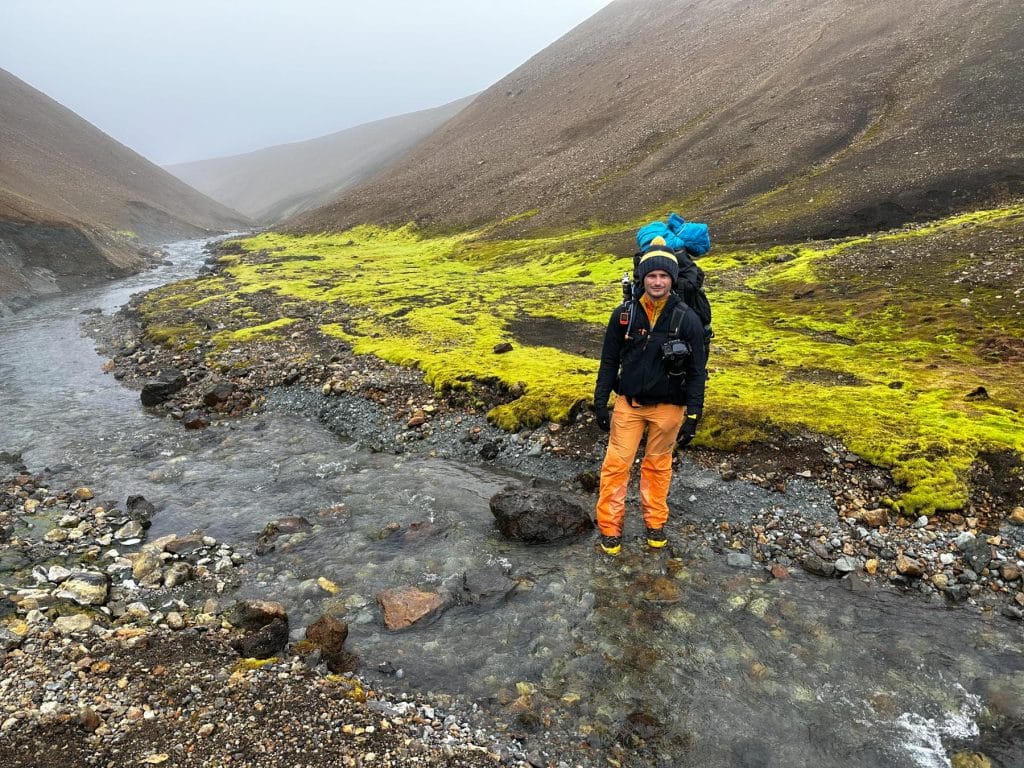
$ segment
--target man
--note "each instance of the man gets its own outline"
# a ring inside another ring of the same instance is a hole
[[[678,436],[683,445],[693,437],[703,406],[706,372],[706,357],[703,326],[698,316],[671,291],[679,273],[678,261],[661,236],[655,238],[641,256],[634,275],[644,292],[637,301],[627,303],[614,310],[605,334],[594,398],[596,421],[601,428],[611,434],[601,473],[600,492],[596,513],[603,551],[611,556],[620,554],[625,502],[631,467],[645,430],[648,437],[640,475],[640,497],[648,546],[661,549],[668,542],[663,529],[668,517],[667,499],[672,473],[672,453]],[[610,414],[607,401],[613,389],[618,394]]]

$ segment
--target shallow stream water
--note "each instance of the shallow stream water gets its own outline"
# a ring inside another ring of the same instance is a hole
[[[801,574],[773,581],[759,568],[733,568],[707,546],[679,544],[662,553],[645,552],[633,514],[621,559],[604,558],[589,539],[558,547],[529,547],[506,541],[497,533],[487,505],[490,496],[518,477],[494,469],[438,459],[377,453],[336,435],[311,412],[305,395],[276,394],[262,414],[194,433],[142,409],[137,395],[103,372],[92,342],[80,332],[87,310],[115,311],[134,292],[195,273],[204,256],[200,241],[168,245],[168,264],[102,289],[49,299],[0,322],[0,450],[20,451],[31,471],[52,468],[56,486],[89,483],[103,500],[141,493],[159,508],[150,536],[201,529],[250,553],[239,594],[285,602],[295,635],[326,610],[343,615],[352,627],[347,645],[361,658],[360,672],[374,685],[454,697],[462,706],[476,704],[536,749],[564,754],[567,761],[604,765],[608,756],[630,766],[950,766],[953,751],[982,749],[1004,766],[1024,765],[1024,651],[1019,624],[927,604],[916,598]],[[713,477],[689,466],[675,480],[670,536],[683,520],[712,516],[734,519],[780,503],[778,495],[736,483],[731,498],[712,498]],[[435,618],[400,633],[385,630],[374,596],[382,590],[409,584],[454,597]],[[268,522],[299,514],[314,524],[310,531],[281,539],[270,554],[253,554],[254,537]],[[827,496],[808,484],[794,487],[782,502],[834,515]],[[490,585],[484,599],[460,599],[466,582]],[[317,583],[323,577],[341,588],[333,595]]]

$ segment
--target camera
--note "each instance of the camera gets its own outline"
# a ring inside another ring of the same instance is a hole
[[[687,360],[691,354],[691,349],[688,343],[679,339],[670,339],[662,344],[661,349],[662,356],[667,370],[670,375],[681,375],[684,373]]]

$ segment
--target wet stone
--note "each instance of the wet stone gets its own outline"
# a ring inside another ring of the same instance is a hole
[[[225,617],[231,624],[242,629],[254,630],[267,625],[275,621],[282,621],[287,624],[287,615],[283,606],[280,602],[252,600],[254,601],[239,601],[226,612]]]
[[[56,595],[61,598],[70,599],[81,605],[103,605],[109,597],[109,578],[106,574],[88,571],[76,571],[64,582]]]
[[[804,570],[815,575],[826,577],[832,576],[835,570],[834,565],[830,562],[826,562],[816,555],[811,554],[805,557],[801,563]]]
[[[589,510],[573,498],[561,493],[524,488],[520,489],[507,489],[496,494],[490,499],[490,508],[499,529],[507,538],[531,544],[551,543],[573,539],[592,530],[593,526]]]
[[[128,521],[115,532],[114,537],[120,540],[130,539],[140,537],[143,532],[143,527],[140,521],[132,519]]]
[[[130,495],[126,501],[126,509],[130,517],[142,523],[144,527],[148,527],[148,522],[156,511],[155,506],[141,495]]]
[[[165,587],[172,588],[180,585],[188,581],[192,578],[192,567],[189,563],[183,562],[176,562],[169,566],[163,576],[163,583]]]
[[[305,638],[311,643],[318,648],[326,655],[335,654],[341,651],[348,635],[349,628],[345,622],[328,615],[323,615],[306,629]]]
[[[132,566],[132,576],[138,582],[144,584],[152,584],[160,581],[163,561],[153,549],[145,548],[139,552]]]
[[[144,385],[140,393],[140,399],[143,406],[151,407],[162,403],[187,385],[187,378],[182,372],[176,369],[169,368],[160,372],[154,380]]]
[[[229,382],[221,382],[205,392],[203,396],[203,403],[209,407],[214,407],[229,400],[234,391],[234,385]]]
[[[255,630],[247,632],[243,637],[237,638],[231,642],[231,647],[242,656],[248,658],[267,659],[275,656],[283,650],[288,641],[288,623],[276,617],[269,623]]]
[[[385,626],[390,630],[398,630],[406,628],[434,613],[443,606],[444,600],[439,594],[421,590],[415,587],[401,587],[384,591],[377,595],[377,600],[383,611]]]
[[[188,411],[183,414],[181,421],[185,428],[191,430],[201,430],[207,428],[211,422],[199,411]]]
[[[197,532],[185,536],[175,537],[164,545],[164,551],[179,555],[183,555],[191,553],[205,546],[203,533]]]
[[[1019,526],[1024,526],[1024,507],[1018,506],[1013,509],[1008,518],[1008,520],[1011,524]]]
[[[501,566],[492,566],[487,568],[469,570],[463,576],[460,598],[462,602],[474,605],[479,604],[493,604],[502,602],[517,588],[517,583],[508,577]]]

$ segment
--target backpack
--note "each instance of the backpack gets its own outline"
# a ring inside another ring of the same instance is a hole
[[[633,279],[627,295],[626,276],[623,281],[624,300],[628,301],[642,293],[642,286],[635,285],[636,268],[645,249],[655,237],[662,236],[675,255],[679,266],[679,275],[673,289],[677,296],[698,315],[704,327],[706,353],[710,348],[710,340],[714,337],[711,306],[704,289],[705,272],[695,263],[694,258],[705,254],[712,248],[707,224],[688,222],[673,212],[668,217],[666,222],[656,221],[648,223],[637,231],[636,241],[641,250],[634,254],[633,265]]]
[[[679,275],[673,290],[685,304],[695,311],[705,328],[705,335],[709,340],[713,335],[712,326],[712,310],[704,289],[704,272],[693,260],[688,252],[684,249],[674,252],[679,265]],[[636,252],[634,256],[634,281],[636,268],[642,256],[642,252]]]

